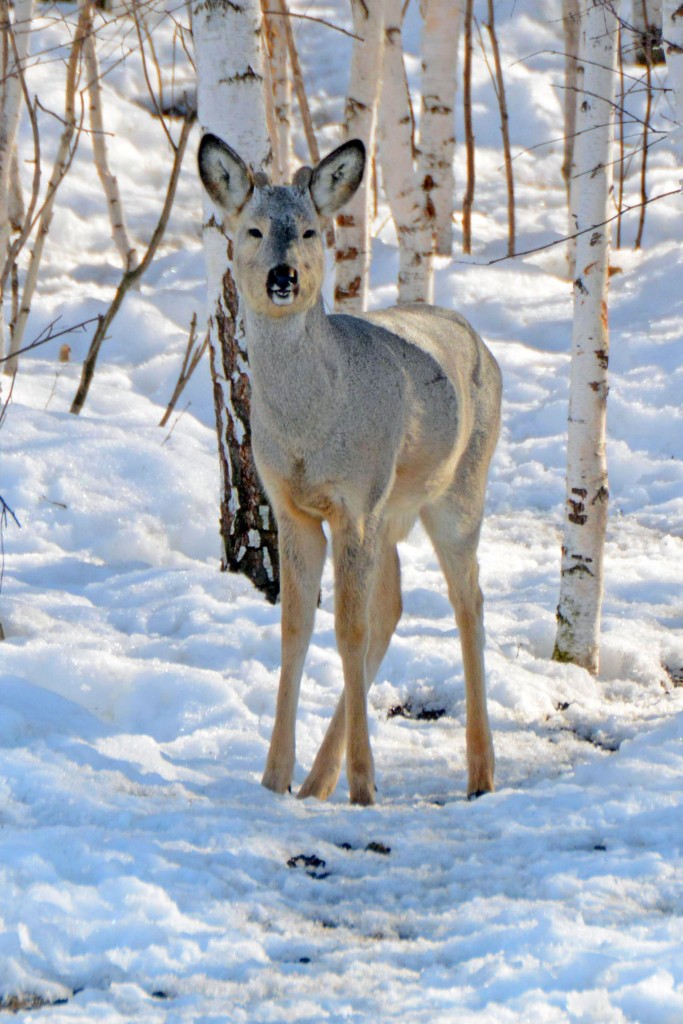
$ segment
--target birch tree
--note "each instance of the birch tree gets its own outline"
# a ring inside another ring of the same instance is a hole
[[[664,63],[664,56],[662,52],[663,0],[633,0],[632,25],[636,38],[636,62],[649,66]]]
[[[607,293],[610,234],[604,223],[609,218],[609,202],[612,186],[612,153],[616,75],[617,20],[614,0],[589,0],[582,21],[582,53],[586,67],[579,95],[575,160],[581,185],[576,213],[578,231],[584,232],[577,238],[567,451],[566,501],[557,632],[554,659],[573,662],[596,674],[599,667],[599,640],[603,583],[603,561],[608,502],[607,471],[605,449],[608,349]]]
[[[32,22],[33,0],[15,0],[13,22],[10,16],[9,0],[0,0],[0,270],[4,267],[8,252],[11,220],[10,214],[12,181],[11,169],[14,158],[17,133],[23,100],[19,70],[25,66],[28,53]],[[5,352],[5,328],[3,308],[3,296],[0,292],[0,358]],[[6,372],[13,373],[16,368],[12,362],[5,364]]]
[[[463,22],[464,0],[421,0],[420,8],[423,19],[421,46],[422,69],[421,86],[422,95],[420,124],[418,174],[425,197],[425,208],[431,220],[436,254],[451,256],[452,251],[454,179],[453,165],[455,146],[455,103],[458,70],[457,61],[458,45]]]
[[[350,79],[345,109],[344,135],[346,139],[359,139],[364,143],[368,159],[368,167],[362,184],[337,218],[335,292],[335,308],[341,312],[355,313],[365,310],[367,299],[370,252],[369,169],[374,149],[376,126],[376,112],[380,81],[384,38],[385,0],[351,0],[355,38],[352,51]]]
[[[567,260],[569,276],[573,276],[576,254],[576,242],[574,236],[577,229],[574,214],[576,206],[576,189],[580,181],[576,176],[575,149],[577,106],[577,99],[583,76],[583,66],[580,59],[580,15],[579,0],[563,0],[562,12],[563,16],[565,61],[564,102],[564,155],[562,171],[567,190],[568,226]]]
[[[665,0],[663,16],[663,35],[665,42],[665,52],[667,67],[667,81],[674,125],[672,135],[673,150],[679,169],[683,176],[683,3],[679,0]],[[680,186],[683,190],[683,179]]]
[[[404,0],[386,0],[386,20],[381,99],[379,106],[379,150],[383,185],[396,227],[399,247],[398,303],[431,302],[433,298],[433,223],[427,212],[425,199],[428,195],[421,187],[415,163],[414,121],[403,55],[401,23]]]
[[[220,525],[225,568],[245,574],[273,602],[279,593],[279,570],[276,526],[272,512],[257,475],[251,451],[250,414],[250,382],[243,327],[230,265],[231,245],[215,212],[207,201],[204,220],[204,242],[208,295],[208,326],[221,475]],[[198,84],[198,114],[202,130],[209,131],[230,142],[256,170],[264,168],[271,160],[271,148],[266,128],[261,47],[261,14],[258,0],[243,0],[239,5],[227,0],[193,0],[191,9]]]
[[[130,240],[125,222],[118,183],[109,166],[103,115],[102,93],[93,22],[93,0],[79,0],[79,9],[84,10],[84,31],[83,52],[87,79],[86,88],[88,97],[89,115],[94,162],[106,198],[113,238],[125,271],[133,270],[137,265],[137,255],[134,247]]]
[[[291,110],[292,86],[289,68],[286,26],[287,17],[270,11],[269,0],[262,0],[262,8],[264,12],[263,22],[268,60],[267,64],[269,92],[272,103],[273,126],[269,131],[274,150],[273,169],[273,180],[280,183],[290,182],[292,172],[291,147]]]

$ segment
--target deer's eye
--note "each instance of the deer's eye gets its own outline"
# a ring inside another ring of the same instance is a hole
[[[248,229],[248,236],[259,239],[263,237],[262,233],[259,229],[255,228]]]
[[[303,239],[308,239],[312,238],[316,236],[316,231],[313,229],[307,229],[303,234]]]

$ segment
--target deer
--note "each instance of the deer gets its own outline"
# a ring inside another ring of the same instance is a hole
[[[398,544],[420,518],[444,573],[461,643],[466,697],[467,798],[483,795],[494,788],[494,753],[485,692],[483,604],[477,555],[488,471],[499,433],[502,383],[499,367],[489,349],[463,316],[444,307],[416,304],[356,315],[326,313],[321,295],[324,273],[323,235],[331,219],[359,188],[366,163],[363,142],[349,139],[313,167],[300,167],[289,185],[271,185],[263,172],[254,172],[228,144],[209,132],[202,137],[198,153],[199,174],[233,244],[233,272],[243,318],[251,381],[251,430],[254,462],[277,519],[280,557],[281,665],[274,721],[262,784],[277,794],[290,793],[295,766],[296,715],[305,657],[311,640],[327,546],[324,522],[328,524],[333,559],[335,635],[343,671],[343,691],[298,798],[328,799],[335,789],[345,760],[351,804],[373,805],[377,791],[369,731],[367,695],[402,613]]]

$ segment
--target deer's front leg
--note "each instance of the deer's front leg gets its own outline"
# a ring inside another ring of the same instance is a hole
[[[368,609],[370,588],[372,580],[374,544],[367,538],[361,540],[355,529],[346,528],[333,533],[333,546],[335,569],[335,624],[338,648],[342,660],[344,677],[346,750],[346,766],[351,803],[369,805],[374,803],[375,795],[374,766],[370,744],[367,711],[366,661],[369,639]]]
[[[282,794],[290,787],[295,763],[295,735],[296,715],[303,664],[312,633],[326,549],[326,542],[321,522],[306,515],[295,515],[278,511],[281,601],[281,636],[282,658],[275,721],[266,766],[262,780],[263,786]]]

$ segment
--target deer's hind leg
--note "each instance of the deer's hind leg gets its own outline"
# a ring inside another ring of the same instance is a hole
[[[266,766],[262,780],[263,786],[282,794],[290,787],[295,761],[295,732],[297,705],[304,662],[312,632],[326,550],[326,541],[321,522],[304,514],[286,514],[278,510],[278,521],[281,586],[281,669],[275,719]]]
[[[448,585],[449,597],[454,609],[462,650],[466,695],[466,738],[469,799],[494,789],[494,753],[486,702],[484,656],[483,596],[479,584],[477,549],[482,514],[473,503],[473,490],[459,489],[443,496],[438,502],[423,509],[421,518],[433,544]]]
[[[402,613],[399,560],[396,544],[381,544],[369,602],[369,639],[366,660],[366,685],[368,690],[385,655],[391,639]],[[297,795],[302,799],[313,796],[319,799],[327,799],[335,789],[342,768],[346,738],[345,695],[342,693],[311,770]]]

